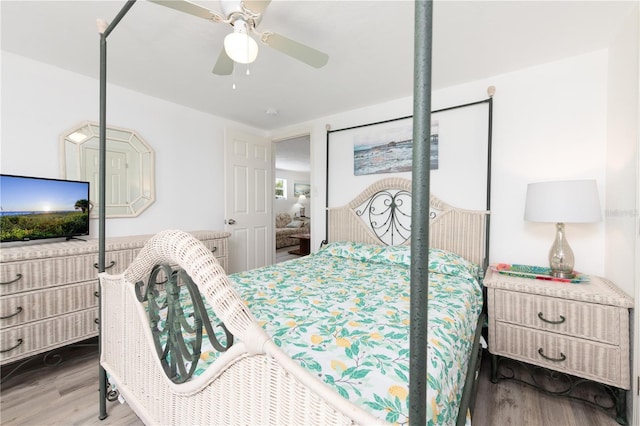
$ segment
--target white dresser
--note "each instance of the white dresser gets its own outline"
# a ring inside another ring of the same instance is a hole
[[[501,356],[612,386],[621,390],[630,390],[630,319],[629,309],[633,307],[633,300],[609,281],[603,278],[591,276],[588,283],[575,284],[509,276],[489,270],[484,280],[484,285],[488,290],[489,350],[492,355],[492,382],[497,380],[496,356]],[[617,392],[616,398],[624,399],[624,392]],[[620,401],[619,412],[624,406],[624,401]]]
[[[89,338],[98,335],[98,240],[76,241],[46,243],[0,248],[0,365],[20,360],[27,357]],[[111,274],[123,272],[152,235],[109,238],[105,244],[105,270]],[[228,232],[210,231],[194,231],[193,235],[207,246],[226,270],[228,265],[227,248]]]

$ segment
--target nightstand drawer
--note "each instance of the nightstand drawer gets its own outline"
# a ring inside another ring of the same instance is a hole
[[[551,297],[540,296],[510,291],[496,289],[494,293],[495,301],[493,313],[495,321],[505,322],[567,335],[619,346],[621,340],[620,331],[621,327],[628,327],[628,310],[617,307]]]
[[[491,353],[504,356],[566,373],[619,387],[625,389],[629,389],[628,352],[623,354],[619,346],[613,346],[542,331],[538,331],[508,324],[497,322],[495,326],[495,336],[490,342]]]

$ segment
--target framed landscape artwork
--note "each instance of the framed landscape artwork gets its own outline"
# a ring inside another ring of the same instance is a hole
[[[301,195],[305,195],[306,198],[310,198],[310,184],[306,183],[294,183],[294,197],[298,197]]]
[[[445,108],[431,112],[430,161],[430,192],[435,195],[446,194],[447,202],[460,208],[483,209],[487,206],[487,183],[477,179],[469,179],[469,176],[487,176],[488,158],[490,143],[490,116],[488,99]],[[354,195],[383,177],[400,177],[411,179],[411,172],[413,149],[413,117],[407,116],[393,119],[347,127],[328,131],[327,144],[327,208],[341,206],[349,202]]]
[[[411,172],[413,143],[412,136],[412,119],[408,118],[396,122],[372,125],[366,131],[354,136],[353,143],[354,175],[357,176],[373,174]],[[432,121],[431,128],[430,154],[431,170],[437,170],[439,165],[438,144],[438,121]]]

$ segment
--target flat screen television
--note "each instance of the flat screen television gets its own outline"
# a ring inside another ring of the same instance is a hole
[[[0,242],[37,240],[38,239],[65,238],[70,239],[75,237],[89,234],[89,217],[90,211],[89,192],[90,186],[88,182],[0,174]]]

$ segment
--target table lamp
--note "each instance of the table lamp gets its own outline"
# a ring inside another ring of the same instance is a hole
[[[297,202],[300,206],[300,217],[305,217],[305,206],[307,199],[305,195],[304,194],[300,194],[300,195]]]
[[[549,262],[552,276],[560,278],[573,278],[575,274],[573,269],[575,262],[574,254],[566,239],[564,225],[566,223],[589,223],[601,221],[601,213],[596,180],[569,180],[567,181],[553,181],[528,184],[525,207],[525,220],[536,222],[549,222],[556,223],[556,237],[549,253]]]

